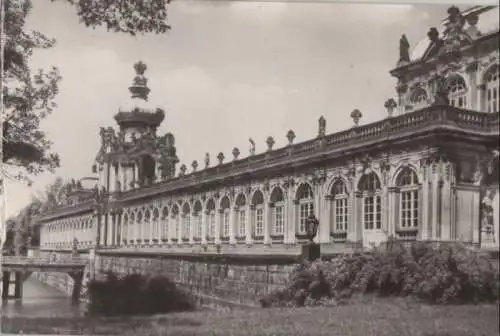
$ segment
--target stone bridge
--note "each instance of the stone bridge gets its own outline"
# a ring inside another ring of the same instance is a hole
[[[24,281],[34,272],[57,272],[66,273],[70,275],[74,281],[72,296],[73,302],[78,302],[82,284],[85,267],[89,264],[89,260],[84,258],[74,257],[66,259],[55,258],[51,256],[47,257],[5,256],[1,258],[2,268],[2,300],[13,298],[18,299],[22,299],[22,289]],[[9,295],[9,287],[13,282],[15,286],[13,297]],[[12,274],[14,274],[14,280],[10,279]]]

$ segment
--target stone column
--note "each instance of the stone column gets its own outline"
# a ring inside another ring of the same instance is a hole
[[[190,221],[190,225],[189,240],[190,244],[194,244],[195,243],[194,239],[195,233],[195,229],[197,232],[198,223],[198,219],[196,215],[196,211],[195,213],[194,209],[191,213]]]
[[[202,221],[201,226],[202,224],[201,237],[201,241],[202,245],[206,245],[207,243],[208,228],[209,222],[209,211],[207,210],[204,210],[200,211],[199,215],[202,216]]]
[[[283,243],[285,244],[289,243],[290,239],[290,230],[289,228],[290,224],[289,207],[290,209],[288,198],[288,192],[284,190],[284,199],[283,218],[284,222],[283,235]]]
[[[389,201],[389,193],[387,183],[382,184],[381,203],[381,207],[382,211],[381,216],[381,227],[382,231],[385,230],[390,234],[390,230],[389,223],[390,219],[394,214],[393,209]],[[389,237],[385,237],[386,239]]]
[[[398,99],[397,110],[399,115],[403,114],[407,111],[405,111],[406,103],[406,98],[407,88],[408,88],[406,84],[398,84],[398,87],[397,85],[396,90],[398,94]]]
[[[430,239],[430,232],[429,228],[430,222],[429,220],[431,207],[430,207],[432,195],[430,186],[429,171],[427,164],[423,164],[421,167],[423,179],[422,182],[421,191],[419,195],[419,206],[421,209],[421,217],[419,231],[421,240],[426,240]]]
[[[333,197],[331,194],[327,194],[324,198],[324,210],[325,208],[324,215],[325,220],[328,224],[328,229],[327,227],[328,233],[328,242],[330,242],[330,237],[331,233],[335,231],[335,222],[334,220],[335,216],[333,213],[333,201],[334,203]],[[349,214],[348,217],[350,217]]]
[[[218,209],[216,212],[216,217],[215,236],[215,244],[220,244],[221,242],[221,238],[220,240],[221,235],[221,231],[223,223],[223,209]]]
[[[318,197],[320,207],[319,212],[319,227],[318,242],[323,243],[330,243],[330,235],[331,219],[329,215],[330,206],[330,202],[329,198],[320,194]]]
[[[348,240],[357,243],[362,242],[363,234],[364,229],[363,224],[362,212],[363,202],[362,194],[357,191],[352,193],[351,200],[352,219],[352,223],[351,228],[348,233]]]
[[[446,180],[442,182],[442,186],[441,193],[442,191],[441,212],[441,239],[445,240],[449,240],[453,238],[452,235],[452,229],[453,231],[451,220],[451,199],[452,195],[450,182]]]
[[[111,161],[109,164],[109,191],[111,192],[115,192],[116,190],[116,172],[114,164]]]
[[[466,69],[469,81],[468,95],[467,100],[468,98],[467,107],[469,109],[476,110],[480,110],[480,97],[478,87],[478,76],[477,72],[478,68],[478,62],[474,62],[468,65]]]
[[[121,210],[117,215],[117,219],[118,219],[116,235],[115,241],[117,246],[121,246],[122,245],[123,235],[123,213]]]
[[[292,203],[290,209],[291,216],[291,220],[290,224],[291,232],[290,230],[291,236],[290,243],[292,244],[296,244],[297,242],[297,235],[299,227],[299,215],[298,210],[299,200],[292,198]]]
[[[139,180],[139,168],[137,163],[134,163],[133,170],[133,176],[134,188],[137,188],[137,184]]]
[[[397,202],[398,202],[397,198],[398,196],[397,192],[397,188],[391,187],[392,188],[385,187],[383,188],[387,190],[382,191],[387,194],[387,206],[382,216],[382,224],[384,227],[384,223],[387,223],[387,227],[385,228],[387,231],[389,236],[396,236],[396,232],[398,228],[399,224],[399,207],[397,207]],[[385,218],[383,217],[385,212]]]
[[[269,203],[265,201],[268,199],[267,191],[264,196],[264,200],[265,200],[263,205],[264,207],[263,213],[264,227],[264,232],[263,243],[266,244],[271,244],[270,232],[271,226],[270,216],[271,214]]]
[[[486,112],[487,111],[486,100],[486,85],[483,83],[479,85],[477,85],[477,93],[476,95],[478,110],[482,112]]]
[[[245,240],[248,245],[251,245],[252,243],[252,224],[254,219],[253,218],[253,212],[251,204],[246,206],[247,217],[245,225]]]
[[[236,239],[237,229],[238,231],[237,225],[239,224],[238,207],[234,207],[230,210],[229,219],[230,224],[229,227],[229,243],[233,245],[236,244]]]

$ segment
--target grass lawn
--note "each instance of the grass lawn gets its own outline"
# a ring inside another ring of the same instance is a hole
[[[201,311],[186,313],[179,313],[150,317],[118,318],[81,318],[77,319],[39,318],[28,319],[14,318],[2,318],[2,332],[9,333],[69,334],[141,336],[164,335],[185,336],[189,335],[246,336],[256,335],[283,336],[293,335],[344,336],[355,335],[366,336],[498,336],[498,307],[494,305],[432,306],[401,299],[365,298],[354,303],[340,306],[324,307],[256,309],[225,311]]]

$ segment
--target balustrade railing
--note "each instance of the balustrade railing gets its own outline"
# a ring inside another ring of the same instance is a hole
[[[62,265],[83,265],[88,263],[88,259],[83,258],[79,257],[61,258],[55,258],[51,256],[43,257],[36,257],[14,256],[3,256],[1,259],[3,265],[43,265],[49,264]]]
[[[415,131],[429,126],[446,125],[470,131],[498,132],[498,114],[490,114],[481,112],[458,109],[453,107],[432,106],[417,111],[386,119],[366,125],[359,126],[346,130],[300,143],[288,146],[209,168],[165,181],[159,182],[143,188],[132,190],[122,193],[122,197],[146,195],[152,190],[157,189],[164,191],[174,190],[183,187],[188,187],[202,182],[215,181],[236,175],[253,172],[258,168],[266,167],[285,162],[290,155],[296,158],[313,153],[319,150],[328,151],[354,143],[362,144],[366,141],[370,141],[378,138],[382,139],[394,135]],[[318,145],[320,141],[324,142],[323,146]]]

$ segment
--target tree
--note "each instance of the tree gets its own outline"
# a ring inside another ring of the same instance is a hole
[[[31,183],[31,177],[46,171],[54,172],[60,163],[59,156],[50,149],[52,144],[40,127],[40,122],[52,113],[56,106],[54,99],[58,92],[58,84],[62,78],[57,68],[53,67],[47,71],[40,69],[33,72],[29,65],[30,56],[38,49],[50,48],[55,44],[54,40],[37,31],[27,32],[25,28],[25,21],[32,8],[31,0],[3,0],[4,23],[3,27],[6,38],[3,46],[2,99],[4,105],[3,124],[1,128],[3,152],[2,162],[9,167],[14,167],[16,173],[7,176]],[[78,19],[87,26],[94,28],[104,25],[108,31],[124,33],[132,35],[150,33],[162,34],[171,29],[167,22],[167,5],[170,0],[136,0],[132,1],[110,0],[58,0],[67,2],[76,7]]]
[[[59,177],[57,177],[54,182],[47,186],[44,192],[32,197],[29,204],[19,211],[17,215],[7,220],[7,232],[6,247],[13,249],[16,255],[23,254],[26,250],[28,240],[30,239],[33,245],[39,244],[39,232],[34,225],[38,216],[45,212],[54,208],[64,203],[72,189],[73,182],[66,181]]]

